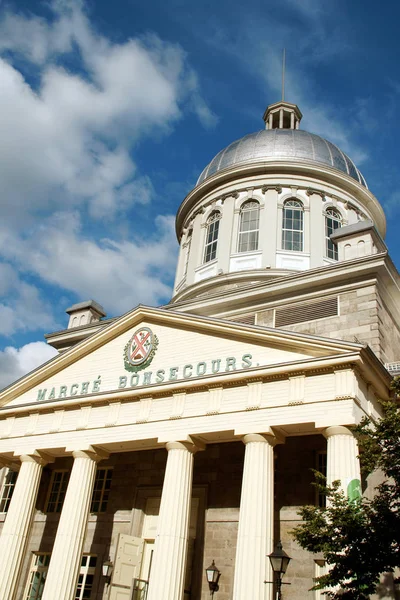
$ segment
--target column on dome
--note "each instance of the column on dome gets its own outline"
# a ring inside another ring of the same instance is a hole
[[[192,225],[193,229],[191,245],[189,257],[187,270],[186,281],[187,285],[193,284],[194,282],[195,269],[201,265],[203,261],[203,255],[204,249],[202,246],[202,237],[201,224],[203,215],[200,211],[193,220]]]
[[[341,426],[333,426],[328,428],[324,431],[324,435],[327,439],[327,482],[330,486],[334,480],[340,480],[341,484],[341,488],[350,500],[355,500],[361,496],[361,484],[360,465],[358,457],[358,446],[357,441],[353,434],[348,428]]]
[[[284,112],[282,107],[279,111],[279,128],[282,129],[283,127],[283,122]]]
[[[265,186],[262,191],[264,192],[264,210],[260,212],[260,250],[261,248],[263,253],[262,260],[262,265],[265,269],[267,267],[276,268],[276,253],[278,246],[277,236],[278,228],[278,201],[281,190],[280,186]]]
[[[240,509],[235,568],[233,596],[233,600],[242,600],[246,598],[257,598],[257,600],[270,600],[272,596],[272,586],[264,584],[265,580],[272,581],[269,562],[267,557],[273,550],[273,514],[274,506],[273,502],[274,486],[274,453],[273,449],[277,439],[272,435],[249,434],[244,436],[245,454]]]
[[[0,598],[4,599],[13,600],[16,596],[17,583],[33,516],[41,477],[43,466],[48,462],[38,453],[20,456],[21,465],[13,494],[1,534],[0,543]]]
[[[74,462],[60,518],[55,541],[52,552],[42,600],[70,600],[74,597],[82,556],[84,539],[86,532],[90,506],[94,485],[97,462],[105,458],[105,454],[100,455],[93,450],[73,451]]]
[[[225,197],[222,208],[221,206],[222,218],[220,223],[217,255],[218,257],[218,272],[228,273],[230,269],[230,253],[237,253],[237,232],[235,227],[234,229],[234,221],[235,203],[238,196],[237,192]]]
[[[310,240],[310,268],[314,268],[322,266],[325,253],[325,225],[323,213],[323,209],[324,203],[322,197],[322,193],[317,193],[313,191],[308,192],[310,208],[310,233],[311,231]]]
[[[176,270],[176,274],[174,284],[174,289],[177,289],[184,277],[184,271],[186,262],[187,254],[187,231],[185,228],[182,233],[182,237],[181,239]]]
[[[155,541],[153,562],[148,591],[147,600],[183,600],[184,582],[188,543],[191,496],[192,492],[193,460],[194,454],[199,448],[191,442],[168,442],[166,446],[168,454],[159,515],[157,535]]]

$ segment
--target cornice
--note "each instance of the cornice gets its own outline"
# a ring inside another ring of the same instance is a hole
[[[363,349],[359,346],[358,350],[344,354],[332,355],[302,359],[295,361],[255,367],[235,372],[230,371],[222,374],[213,374],[199,377],[189,380],[181,380],[173,383],[167,382],[123,390],[101,392],[54,401],[39,402],[33,402],[29,404],[0,407],[0,417],[4,419],[10,416],[16,416],[21,417],[36,413],[43,414],[60,410],[71,410],[86,406],[102,406],[119,402],[123,404],[145,400],[153,400],[163,398],[182,393],[190,394],[202,392],[217,388],[245,387],[250,383],[261,382],[265,384],[272,382],[288,380],[292,377],[304,376],[309,377],[329,374],[340,369],[357,369],[361,361],[360,353]]]
[[[289,175],[315,178],[325,183],[333,185],[354,196],[370,213],[381,236],[385,237],[386,227],[386,221],[383,209],[376,198],[370,191],[348,175],[328,166],[294,158],[290,160],[278,160],[274,159],[242,164],[222,170],[208,178],[190,192],[183,201],[178,210],[176,220],[176,230],[178,241],[180,237],[180,233],[190,212],[198,202],[207,201],[207,196],[212,193],[221,185],[230,184],[239,179],[259,175],[272,175],[277,178]],[[308,183],[303,189],[314,189]],[[247,188],[249,184],[244,182],[240,186]],[[280,187],[281,183],[273,185]],[[259,187],[263,188],[264,184]]]

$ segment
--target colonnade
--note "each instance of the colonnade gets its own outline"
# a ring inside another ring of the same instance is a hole
[[[273,549],[273,509],[274,485],[273,449],[278,440],[273,435],[260,433],[244,435],[245,451],[234,579],[233,600],[253,599],[272,600],[272,586],[263,584],[266,579],[272,581],[267,556]],[[161,500],[158,531],[155,543],[152,573],[149,584],[148,600],[183,600],[183,595],[188,541],[194,454],[201,448],[194,442],[171,442],[166,445],[168,455]],[[74,462],[61,514],[44,589],[42,600],[73,600],[81,561],[97,464],[105,455],[92,449],[73,452]],[[49,459],[45,454],[38,452],[31,455],[20,456],[21,467],[0,539],[0,598],[15,600],[18,580],[34,513],[42,469]],[[329,483],[336,479],[341,479],[343,489],[348,490],[351,482],[360,481],[357,444],[350,430],[344,427],[329,427],[324,433],[327,439],[327,478]]]

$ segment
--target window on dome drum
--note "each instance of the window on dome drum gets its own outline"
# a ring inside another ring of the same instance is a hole
[[[221,213],[218,211],[214,211],[209,217],[207,221],[207,225],[206,240],[204,258],[204,263],[210,262],[216,258],[217,247],[219,230],[219,225],[221,217]]]
[[[282,249],[294,251],[303,251],[304,218],[303,217],[304,211],[303,204],[297,200],[291,199],[284,202],[283,210],[282,233]]]
[[[336,210],[332,208],[327,208],[325,212],[325,228],[326,250],[326,256],[331,259],[338,260],[338,250],[336,244],[330,239],[330,235],[337,229],[341,227],[341,223],[342,219],[340,213]]]
[[[259,222],[260,206],[257,201],[247,201],[242,205],[240,213],[239,240],[238,238],[238,252],[246,252],[258,250],[259,234]]]
[[[105,512],[107,508],[108,499],[111,486],[112,474],[113,468],[103,468],[97,470],[95,480],[90,512],[94,513],[98,513]]]
[[[70,472],[65,470],[58,470],[52,472],[52,474],[45,512],[50,513],[57,513],[61,512],[70,476]]]
[[[24,600],[41,600],[50,561],[51,555],[47,553],[34,553],[33,557]],[[79,572],[77,587],[75,593],[74,600],[89,600],[91,596],[96,565],[97,561],[97,557],[92,555],[83,555]]]
[[[9,507],[9,506],[14,490],[18,474],[16,471],[9,470],[5,476],[3,483],[0,500],[0,512],[7,512]]]

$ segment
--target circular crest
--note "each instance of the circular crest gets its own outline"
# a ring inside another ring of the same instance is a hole
[[[147,367],[152,361],[158,345],[158,338],[149,327],[140,327],[133,335],[124,348],[124,361],[125,369],[131,372],[137,372]]]

